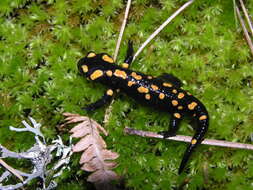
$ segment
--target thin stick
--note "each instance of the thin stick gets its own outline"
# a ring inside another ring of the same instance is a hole
[[[17,173],[15,169],[10,166],[5,162],[1,159],[0,160],[0,165],[1,165],[14,175],[18,178],[23,182],[24,180],[22,176],[18,173]]]
[[[249,144],[237,143],[226,141],[218,140],[207,139],[203,140],[201,144],[211,145],[214,146],[227,147],[231,148],[244,149],[253,150],[253,145]],[[163,139],[163,136],[153,132],[138,130],[126,127],[124,130],[125,133],[128,134],[132,135],[136,135],[144,137],[156,138]],[[191,143],[192,137],[188,136],[177,135],[175,136],[166,138],[166,140],[171,140],[185,142]]]
[[[252,38],[253,36],[253,28],[252,23],[248,14],[247,9],[246,9],[244,4],[242,0],[239,0],[243,11],[244,13],[244,15],[246,18],[249,28],[251,32]]]
[[[251,51],[251,52],[253,56],[253,45],[251,39],[249,35],[246,27],[245,24],[244,20],[243,20],[239,9],[237,5],[236,4],[236,9],[237,15],[238,17],[243,30],[245,37]]]
[[[137,51],[133,58],[133,62],[136,58],[147,45],[150,41],[158,35],[164,28],[167,25],[179,14],[186,8],[195,1],[193,0],[191,0],[187,2],[182,6],[167,19],[154,33],[150,35],[150,36],[141,46]]]
[[[113,58],[114,60],[115,61],[116,61],[120,46],[122,38],[125,28],[129,12],[131,3],[131,0],[128,0],[125,13],[123,22],[122,23],[122,24],[118,40],[116,46]]]

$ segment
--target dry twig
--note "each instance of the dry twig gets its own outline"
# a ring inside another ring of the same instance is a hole
[[[243,19],[239,9],[237,5],[235,3],[235,7],[236,11],[238,17],[244,33],[245,37],[250,49],[252,56],[253,54],[253,44],[248,31],[245,23]],[[245,17],[249,19],[250,18],[246,16],[248,15],[246,9],[242,9],[244,10]],[[250,19],[248,23],[249,25],[249,26],[251,29],[251,31],[252,29],[253,31],[252,26],[250,23]],[[241,0],[242,5],[241,3],[242,7],[244,7],[245,8],[242,1]]]
[[[117,58],[117,57],[121,42],[124,31],[126,25],[129,12],[131,4],[131,0],[128,0],[125,12],[124,19],[122,23],[121,29],[120,32],[117,43],[115,50],[113,59],[114,59],[115,62]]]
[[[165,27],[179,14],[186,8],[195,1],[193,0],[191,0],[187,2],[182,6],[167,19],[154,33],[150,35],[148,39],[143,43],[139,49],[138,49],[133,58],[133,62],[136,58],[147,45],[150,41],[156,37],[164,28]]]
[[[207,139],[203,140],[201,144],[224,147],[234,148],[243,149],[253,150],[253,145],[249,144],[237,143],[226,141],[218,140]],[[163,136],[153,132],[138,130],[126,127],[124,130],[125,133],[132,135],[136,135],[144,137],[157,138],[163,139]],[[171,140],[184,142],[188,142],[190,143],[192,139],[192,137],[188,136],[177,135],[175,136],[166,138],[166,140]]]

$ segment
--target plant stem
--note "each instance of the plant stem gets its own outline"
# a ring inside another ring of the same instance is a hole
[[[182,6],[167,19],[155,32],[151,34],[149,38],[145,41],[137,51],[134,56],[133,58],[133,62],[136,58],[147,45],[150,41],[156,37],[164,28],[165,27],[179,14],[186,8],[195,1],[193,0],[191,0],[187,2]]]
[[[125,12],[124,19],[122,23],[121,29],[120,32],[116,46],[113,58],[114,60],[115,61],[116,61],[120,46],[122,38],[125,28],[127,21],[128,16],[131,4],[131,0],[128,0]]]
[[[201,144],[211,145],[214,146],[227,147],[231,148],[244,149],[253,150],[253,145],[249,144],[237,143],[227,141],[208,139],[204,139]],[[144,137],[156,138],[163,139],[163,136],[156,133],[147,131],[139,130],[134,129],[126,127],[124,130],[125,133],[128,134],[132,135],[136,135]],[[172,140],[177,141],[186,142],[190,143],[192,139],[193,138],[189,136],[177,135],[175,136],[166,138],[166,140]]]

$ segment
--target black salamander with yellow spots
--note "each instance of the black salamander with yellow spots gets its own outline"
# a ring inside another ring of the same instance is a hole
[[[129,43],[126,58],[122,66],[121,67],[115,64],[113,59],[107,53],[96,54],[93,52],[89,52],[86,57],[82,58],[78,63],[78,68],[81,74],[93,81],[99,82],[108,86],[109,88],[105,93],[102,98],[86,107],[85,110],[93,110],[102,106],[110,101],[117,90],[119,89],[136,100],[136,101],[145,103],[151,106],[167,112],[171,114],[171,118],[169,128],[167,131],[160,132],[165,138],[171,136],[175,135],[181,121],[185,115],[190,115],[197,123],[196,131],[190,143],[185,152],[179,169],[179,173],[182,172],[191,154],[198,144],[200,144],[208,128],[208,113],[204,105],[196,98],[181,88],[181,81],[171,74],[164,74],[158,77],[154,77],[128,69],[133,59],[133,52],[132,43]]]

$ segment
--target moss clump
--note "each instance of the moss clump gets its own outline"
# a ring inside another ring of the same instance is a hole
[[[9,124],[17,126],[29,114],[44,125],[43,131],[49,139],[54,138],[58,132],[55,128],[63,119],[61,114],[66,111],[83,114],[82,107],[100,97],[104,93],[100,85],[89,82],[77,75],[76,62],[89,51],[113,53],[125,6],[122,1],[96,1],[88,0],[58,1],[2,0],[0,4],[0,109],[0,144],[8,145],[11,150],[24,150],[30,145],[26,135],[10,133],[8,129]],[[158,75],[165,72],[172,73],[182,80],[185,88],[204,102],[211,116],[210,128],[207,137],[249,143],[253,124],[253,79],[252,58],[242,34],[238,30],[235,24],[232,1],[225,1],[197,0],[182,14],[175,19],[144,51],[132,65],[133,69],[154,75]],[[182,143],[160,141],[123,135],[123,126],[128,126],[147,130],[158,131],[168,127],[169,114],[162,114],[152,109],[137,105],[129,97],[121,96],[113,103],[111,119],[107,125],[110,135],[106,140],[111,149],[120,153],[118,173],[126,178],[126,186],[132,189],[170,189],[180,187],[185,183],[188,189],[204,188],[209,189],[252,189],[253,168],[251,151],[235,150],[213,147],[201,146],[195,154],[189,164],[189,174],[177,175],[177,170],[186,145]],[[124,41],[118,60],[123,61],[128,39],[132,39],[135,44],[135,49],[151,34],[156,27],[186,1],[179,0],[172,1],[162,0],[154,1],[148,0],[142,1],[138,0],[133,2],[129,20],[124,37]],[[86,174],[79,170],[77,154],[73,160],[71,171],[63,174],[59,180],[59,189],[90,189],[85,180]],[[191,135],[193,131],[184,120],[178,133]],[[89,115],[102,123],[105,109],[101,109]],[[248,1],[246,6],[253,12],[253,1]]]

